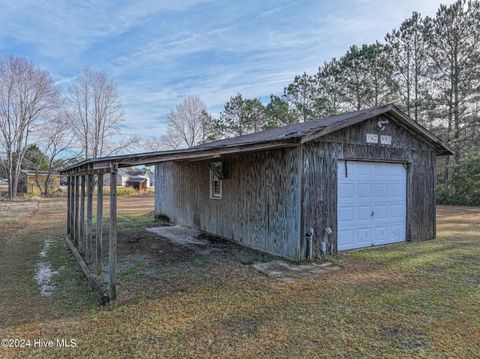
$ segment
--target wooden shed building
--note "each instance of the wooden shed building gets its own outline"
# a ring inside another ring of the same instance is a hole
[[[213,157],[191,161],[174,161],[158,164],[156,168],[156,213],[174,223],[189,226],[236,241],[250,247],[298,261],[325,253],[398,242],[431,239],[435,237],[435,176],[436,156],[453,154],[451,150],[435,136],[392,105],[388,105],[329,117],[308,122],[209,143],[195,147],[196,151],[218,151]]]
[[[155,210],[157,216],[173,224],[184,225],[235,241],[246,246],[297,261],[345,250],[406,241],[420,241],[434,238],[436,234],[435,207],[435,175],[436,157],[452,155],[453,151],[435,136],[393,105],[387,105],[328,117],[312,121],[203,144],[189,149],[143,153],[91,159],[66,169],[61,174],[69,177],[68,236],[85,253],[93,253],[89,246],[92,240],[91,209],[93,185],[103,186],[103,174],[110,173],[110,209],[109,250],[111,295],[115,298],[116,226],[116,176],[118,168],[142,165],[156,165]],[[101,228],[97,228],[96,247],[101,249]],[[87,193],[87,210],[86,231],[83,216],[85,212],[85,193]],[[101,205],[96,216],[101,219]]]

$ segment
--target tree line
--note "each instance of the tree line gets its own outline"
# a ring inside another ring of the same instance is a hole
[[[304,122],[338,113],[358,110],[387,103],[394,103],[416,121],[439,136],[455,150],[455,157],[440,160],[438,164],[438,177],[443,198],[459,196],[452,188],[445,185],[464,181],[450,178],[458,175],[462,160],[479,161],[480,137],[480,2],[460,0],[450,5],[441,5],[433,17],[425,16],[415,12],[385,36],[384,41],[350,47],[342,57],[329,60],[321,65],[316,73],[297,75],[283,90],[282,95],[271,95],[266,105],[258,98],[251,99],[245,98],[239,93],[228,100],[218,118],[205,118],[206,106],[196,97],[195,101],[202,109],[199,121],[204,133],[195,135],[195,141],[177,141],[176,146],[190,147],[203,141],[241,135],[299,122]],[[170,126],[179,120],[183,102],[168,116]],[[178,137],[179,127],[169,126],[169,137]],[[476,173],[476,185],[470,189],[480,188],[480,174]],[[480,189],[477,189],[476,201],[480,204]]]
[[[450,198],[464,198],[456,202],[469,203],[480,203],[480,173],[470,171],[478,167],[480,143],[480,1],[459,0],[451,5],[441,5],[434,17],[428,17],[416,12],[385,36],[382,42],[351,46],[344,55],[321,64],[315,73],[297,75],[281,94],[272,94],[266,103],[259,98],[245,98],[240,92],[229,99],[218,117],[211,116],[201,98],[189,95],[167,114],[168,129],[164,135],[143,141],[136,137],[121,136],[121,126],[124,121],[124,113],[116,85],[104,72],[85,69],[78,74],[66,90],[58,87],[48,72],[25,59],[13,56],[0,58],[0,178],[7,178],[9,186],[8,195],[13,199],[17,194],[18,181],[21,169],[46,170],[48,180],[53,173],[70,162],[114,154],[139,146],[149,150],[177,149],[227,137],[237,136],[341,113],[393,102],[419,123],[439,136],[455,150],[455,156],[439,162],[437,168],[441,201],[455,203]],[[467,191],[458,184],[469,182],[472,186]],[[43,191],[46,196],[48,191],[46,185]]]

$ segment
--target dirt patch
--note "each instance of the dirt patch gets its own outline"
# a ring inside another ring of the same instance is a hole
[[[210,244],[228,245],[228,241],[224,239],[217,236],[212,235],[204,232],[202,232],[197,235],[197,239],[200,241],[204,241]]]
[[[291,282],[301,278],[312,277],[337,271],[343,268],[339,265],[335,265],[329,262],[323,263],[316,263],[298,264],[281,260],[274,260],[274,261],[263,263],[258,263],[253,265],[255,269],[269,276],[282,281]]]
[[[168,255],[168,262],[176,262],[188,259],[195,255],[209,255],[222,257],[227,256],[237,260],[243,264],[251,264],[260,258],[271,260],[272,256],[250,249],[228,240],[190,228],[179,226],[160,226],[162,227],[148,228],[142,232],[142,239],[137,239],[132,232],[132,238],[126,237],[128,243],[139,241],[143,244],[142,250],[148,253],[153,250]],[[156,259],[162,260],[167,258],[163,256],[156,256]],[[147,238],[143,232],[148,232]]]
[[[134,256],[140,256],[150,261],[154,261],[159,265],[181,262],[189,260],[198,251],[195,247],[178,244],[156,234],[146,230],[124,230],[118,234],[118,254],[119,258]]]

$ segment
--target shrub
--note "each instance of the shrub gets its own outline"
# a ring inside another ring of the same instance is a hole
[[[118,186],[116,191],[117,195],[117,196],[134,195],[138,194],[138,190],[137,192],[133,187],[122,187]],[[104,195],[109,195],[110,193],[110,189],[108,186],[104,186]]]

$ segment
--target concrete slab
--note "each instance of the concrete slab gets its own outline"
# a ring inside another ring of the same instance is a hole
[[[257,263],[253,265],[254,268],[263,273],[269,276],[285,282],[292,282],[298,279],[330,273],[342,269],[339,265],[335,265],[329,262],[325,263],[317,263],[299,264],[289,263],[285,261],[277,260],[264,263]]]
[[[204,246],[208,245],[208,242],[199,240],[198,238],[202,232],[194,229],[181,226],[164,226],[162,227],[146,228],[147,231],[157,234],[177,244],[184,245],[197,245]]]

